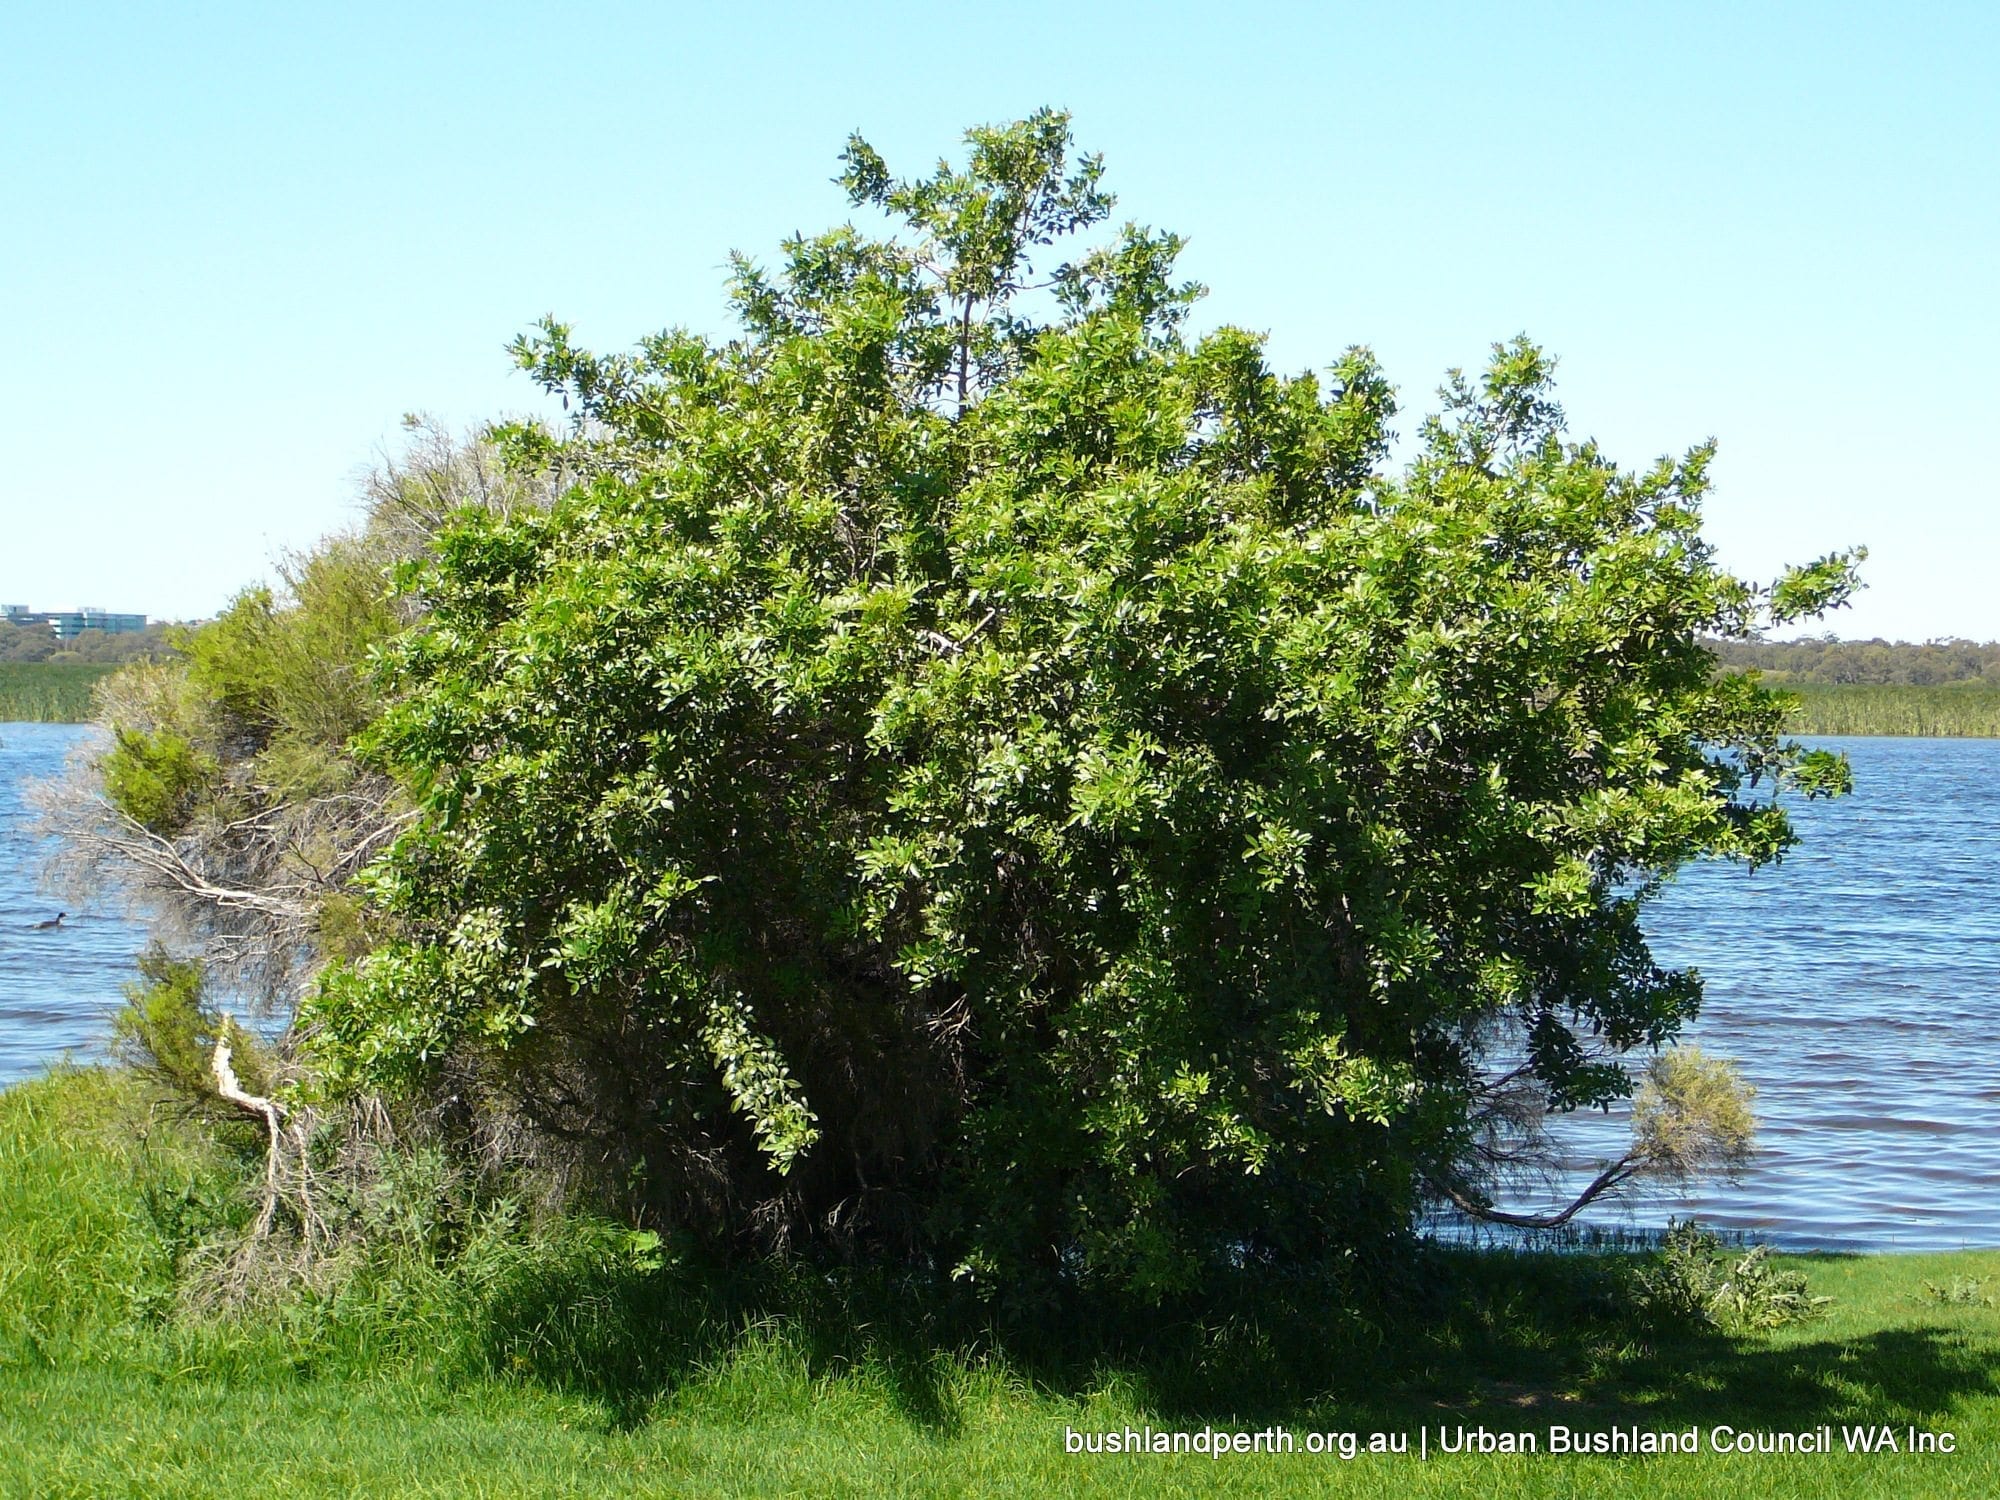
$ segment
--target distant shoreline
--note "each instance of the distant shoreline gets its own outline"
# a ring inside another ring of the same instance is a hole
[[[2000,738],[2000,687],[1980,681],[1923,686],[1899,684],[1787,682],[1766,676],[1764,684],[1796,696],[1800,706],[1788,726],[1791,732],[1806,735],[1972,738]],[[0,663],[0,722],[82,723],[91,720],[95,685],[116,668],[115,664],[63,662]]]

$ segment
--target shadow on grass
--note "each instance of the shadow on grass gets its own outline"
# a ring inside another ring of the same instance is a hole
[[[1901,1326],[1851,1337],[1743,1337],[1649,1324],[1635,1308],[1630,1256],[1428,1251],[1392,1277],[1263,1277],[1178,1309],[1142,1308],[1050,1298],[995,1307],[938,1280],[779,1266],[707,1276],[683,1267],[584,1283],[555,1276],[508,1289],[486,1337],[486,1362],[495,1371],[602,1400],[618,1427],[639,1425],[676,1394],[701,1386],[702,1405],[729,1404],[729,1370],[752,1350],[780,1361],[796,1383],[864,1377],[911,1423],[942,1436],[956,1432],[967,1369],[988,1362],[1056,1398],[1079,1398],[1112,1386],[1163,1424],[1394,1430],[1471,1418],[1495,1430],[1640,1424],[1656,1430],[1693,1424],[1785,1428],[1829,1422],[1920,1422],[1970,1397],[2000,1393],[1992,1354],[1945,1327]]]
[[[986,1302],[949,1278],[776,1263],[719,1271],[672,1259],[658,1240],[603,1221],[559,1219],[530,1231],[514,1219],[466,1217],[452,1232],[385,1236],[324,1290],[205,1319],[174,1320],[183,1260],[226,1221],[233,1161],[213,1143],[132,1150],[117,1075],[89,1070],[3,1096],[36,1174],[14,1180],[11,1297],[0,1309],[0,1360],[115,1357],[170,1375],[268,1382],[276,1369],[307,1378],[411,1372],[499,1377],[592,1398],[617,1427],[637,1426],[672,1404],[719,1417],[860,1394],[930,1434],[956,1433],[989,1374],[1062,1401],[1113,1393],[1106,1406],[1168,1424],[1394,1430],[1476,1415],[1482,1425],[1803,1426],[1826,1422],[1918,1422],[2000,1390],[2000,1347],[1951,1330],[1963,1317],[1921,1304],[1893,1271],[1854,1280],[1873,1288],[1842,1338],[1823,1326],[1744,1340],[1648,1322],[1638,1307],[1632,1254],[1449,1249],[1410,1243],[1371,1267],[1331,1266],[1319,1274],[1246,1274],[1199,1302],[1151,1308],[1019,1285]]]

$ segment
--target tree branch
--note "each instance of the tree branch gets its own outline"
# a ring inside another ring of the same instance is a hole
[[[1426,1181],[1462,1212],[1485,1221],[1522,1229],[1543,1230],[1558,1228],[1599,1197],[1638,1174],[1645,1164],[1645,1158],[1629,1153],[1604,1169],[1571,1203],[1556,1213],[1543,1215],[1521,1214],[1498,1209],[1471,1196],[1448,1182],[1427,1176]]]
[[[232,1067],[228,1037],[235,1022],[225,1015],[218,1027],[217,1041],[212,1060],[212,1070],[219,1096],[247,1113],[264,1119],[268,1132],[266,1197],[253,1233],[259,1238],[267,1232],[274,1217],[280,1193],[279,1172],[280,1166],[281,1108],[274,1100],[248,1093],[241,1085]]]

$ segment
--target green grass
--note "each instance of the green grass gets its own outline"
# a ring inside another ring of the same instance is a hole
[[[1781,690],[1797,697],[1800,705],[1788,725],[1793,732],[1817,735],[1976,737],[2000,737],[2000,688],[1978,683],[1923,687],[1902,685],[1785,683]]]
[[[255,1167],[254,1140],[151,1109],[130,1077],[82,1070],[0,1093],[0,1493],[48,1496],[1011,1495],[1779,1496],[2000,1494],[2000,1253],[1793,1259],[1835,1303],[1825,1320],[1755,1337],[1648,1330],[1621,1298],[1626,1262],[1612,1255],[1443,1255],[1367,1314],[1352,1311],[1324,1285],[1274,1280],[1196,1309],[1139,1317],[1085,1307],[980,1311],[942,1290],[794,1268],[722,1275],[650,1260],[614,1228],[469,1219],[443,1237],[410,1226],[403,1245],[321,1288],[233,1318],[192,1314],[173,1294],[207,1235],[242,1216],[232,1186]],[[1556,1422],[1571,1428],[1795,1430],[1862,1422],[1953,1432],[1957,1454],[1599,1457],[1469,1455],[1441,1458],[1293,1455],[1069,1456],[1065,1429],[1202,1428],[1409,1432],[1461,1425],[1542,1435]]]
[[[0,663],[0,722],[86,722],[91,716],[93,691],[97,683],[117,667],[111,664],[66,662]]]

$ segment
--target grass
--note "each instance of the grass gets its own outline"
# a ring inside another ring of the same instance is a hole
[[[958,1494],[1555,1496],[1990,1495],[2000,1491],[2000,1254],[1787,1258],[1836,1302],[1825,1320],[1742,1338],[1650,1327],[1628,1305],[1628,1256],[1441,1253],[1385,1301],[1359,1313],[1322,1283],[1277,1280],[1197,1308],[1133,1318],[1086,1307],[982,1311],[940,1289],[792,1268],[723,1275],[665,1258],[617,1227],[472,1215],[444,1234],[410,1223],[346,1276],[232,1316],[194,1313],[176,1294],[215,1233],[242,1219],[241,1178],[255,1167],[255,1141],[165,1113],[127,1075],[80,1069],[0,1093],[0,1493],[48,1496],[954,1495]],[[1411,1434],[1460,1426],[1546,1437],[1549,1427],[1708,1431],[1718,1423],[1761,1432],[1837,1428],[1833,1455],[1327,1457],[1316,1453],[1085,1457],[1064,1451],[1067,1429],[1202,1428]],[[1952,1432],[1954,1455],[1840,1452],[1841,1423]]]
[[[2000,687],[1974,683],[1926,687],[1896,685],[1787,683],[1781,689],[1800,700],[1789,726],[1792,732],[1816,735],[1972,737],[2000,737]]]
[[[91,717],[93,693],[96,684],[117,667],[112,664],[83,662],[0,663],[0,722],[85,722]]]

